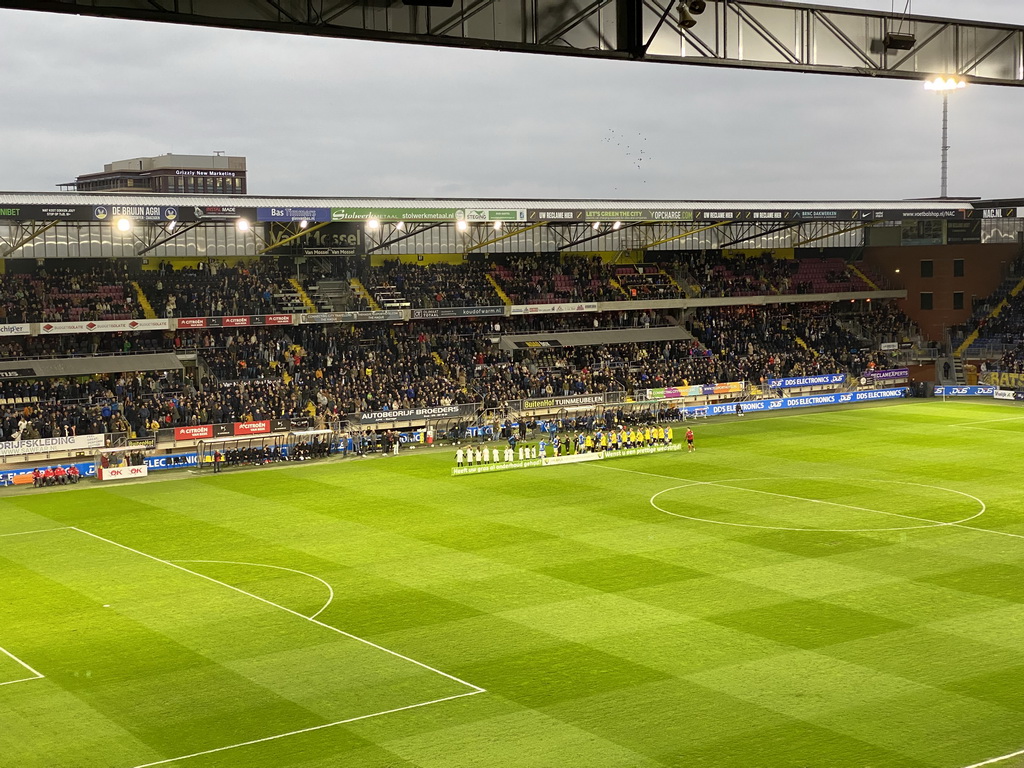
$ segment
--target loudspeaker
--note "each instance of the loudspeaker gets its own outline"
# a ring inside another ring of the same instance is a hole
[[[885,48],[891,50],[912,50],[916,43],[916,39],[915,35],[907,33],[887,33],[883,40]]]
[[[706,0],[689,0],[688,7],[691,14],[696,15],[702,14],[706,8]]]

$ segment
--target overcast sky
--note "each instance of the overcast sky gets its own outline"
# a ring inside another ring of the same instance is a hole
[[[207,154],[217,150],[248,157],[249,190],[252,194],[422,197],[732,199],[892,199],[938,195],[941,99],[917,83],[472,51],[243,32],[0,10],[0,190],[47,191],[116,159],[166,153]],[[1024,196],[1024,88],[978,86],[950,96],[950,195]],[[1022,0],[915,0],[914,14],[964,16],[1024,24]],[[894,0],[836,0],[833,4],[888,10]]]

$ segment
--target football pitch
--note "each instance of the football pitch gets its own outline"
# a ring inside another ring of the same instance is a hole
[[[694,424],[697,451],[452,478],[455,449],[162,479],[137,484],[0,494],[0,766],[15,768],[519,768],[964,768],[1024,766],[1024,686],[1024,495],[1021,491],[1024,410],[1010,403],[911,401],[890,404],[711,419]]]

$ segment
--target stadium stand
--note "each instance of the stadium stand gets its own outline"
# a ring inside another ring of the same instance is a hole
[[[282,299],[289,275],[274,266],[255,262],[246,266],[226,267],[212,261],[202,269],[185,268],[175,271],[169,264],[161,266],[160,271],[144,273],[138,281],[158,317],[191,317],[262,314],[301,311],[301,302],[298,307],[293,302],[283,303]]]
[[[87,270],[75,270],[44,266],[31,273],[5,274],[0,282],[0,322],[42,322],[92,320],[121,320],[141,317],[141,311],[135,303],[125,267],[113,261]]]
[[[438,264],[422,265],[401,263],[397,261],[387,261],[382,267],[374,268],[364,280],[365,286],[380,306],[385,309],[416,307],[432,308],[437,307],[495,306],[503,303],[487,279],[483,266],[474,264]]]
[[[492,337],[504,333],[573,328],[593,329],[593,323],[626,328],[667,322],[663,316],[645,312],[573,317],[470,319],[456,323],[416,322],[399,325],[374,323],[339,326],[316,325],[272,328],[186,330],[170,334],[139,334],[133,337],[139,351],[196,349],[201,366],[190,378],[169,374],[114,374],[78,379],[23,380],[3,382],[3,438],[9,440],[27,433],[42,436],[127,431],[143,434],[155,423],[160,427],[305,416],[338,417],[347,413],[466,403],[492,408],[507,400],[622,390],[633,395],[647,388],[843,370],[860,371],[872,361],[885,366],[885,359],[856,351],[858,341],[843,328],[831,304],[703,308],[688,320],[697,339],[505,351],[493,344]],[[82,340],[70,336],[5,343],[6,352],[32,352],[34,343],[60,355],[62,342],[74,349]],[[116,350],[129,337],[112,335],[98,343]]]

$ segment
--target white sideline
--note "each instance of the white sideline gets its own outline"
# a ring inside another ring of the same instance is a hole
[[[207,563],[251,566],[268,568],[286,571],[306,576],[319,582],[327,588],[329,596],[326,602],[320,609],[310,616],[305,618],[314,619],[330,606],[334,598],[334,591],[331,585],[323,579],[319,577],[309,573],[295,569],[270,564],[233,561],[209,560],[179,559],[168,562],[181,563]]]
[[[39,672],[22,660],[2,647],[0,647],[0,653],[2,653],[33,674],[33,676],[2,682],[0,682],[0,686],[12,685],[12,684],[45,678],[45,675]]]
[[[1022,749],[1011,753],[997,757],[992,758],[964,767],[965,768],[980,768],[984,766],[992,765],[1019,756],[1024,755],[1024,749]]]
[[[476,693],[485,692],[485,689],[404,655],[300,613],[294,610],[227,583],[169,561],[127,546],[77,527],[71,525],[71,529],[144,557],[220,585],[301,618],[329,630],[406,661],[472,689]]]
[[[316,731],[341,725],[426,706],[482,693],[485,689],[478,689],[451,696],[351,718],[297,730],[262,738],[176,757],[138,765],[132,768],[152,768],[156,766],[182,761],[193,758],[280,739],[295,735]]]

